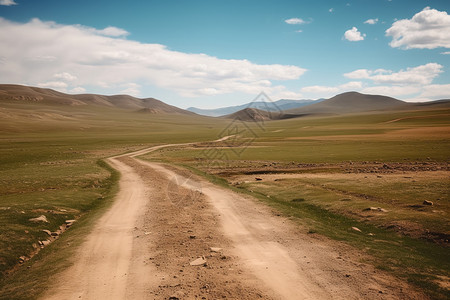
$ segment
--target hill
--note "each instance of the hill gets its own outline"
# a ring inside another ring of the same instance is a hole
[[[269,112],[267,111],[254,108],[246,108],[244,109],[239,111],[228,115],[223,117],[225,118],[236,119],[244,121],[265,121],[281,119],[282,115],[282,113],[278,112]]]
[[[128,95],[116,95],[110,96],[91,94],[86,94],[72,95],[66,94],[49,89],[38,88],[18,85],[0,84],[0,102],[27,103],[40,103],[53,106],[80,106],[87,105],[104,107],[117,108],[121,109],[156,113],[175,114],[194,115],[194,113],[167,104],[159,100],[152,98],[146,98],[142,99],[133,97]]]
[[[402,109],[414,106],[414,104],[405,102],[397,99],[385,96],[363,94],[356,92],[349,92],[337,95],[327,100],[312,104],[304,107],[288,110],[285,112],[289,114],[340,114],[355,113],[391,109],[395,108]]]
[[[322,101],[324,99],[314,100],[294,100],[283,99],[273,102],[261,102],[257,101],[237,106],[232,106],[214,109],[202,109],[193,107],[189,107],[187,110],[201,115],[217,117],[220,116],[226,116],[245,109],[248,108],[253,108],[266,111],[282,111],[305,106]]]

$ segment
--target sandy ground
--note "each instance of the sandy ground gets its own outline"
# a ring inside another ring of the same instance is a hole
[[[357,251],[343,244],[317,236],[306,234],[306,230],[253,199],[214,185],[185,171],[154,163],[139,160],[134,157],[161,147],[153,148],[109,159],[112,166],[121,172],[120,191],[114,204],[99,221],[79,250],[72,267],[60,274],[56,283],[42,299],[285,299],[423,299],[426,298],[406,284],[362,262],[365,258]],[[197,267],[190,264],[198,258],[205,260]]]

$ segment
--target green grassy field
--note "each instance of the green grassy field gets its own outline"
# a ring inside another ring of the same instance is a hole
[[[47,107],[27,104],[29,105],[3,105],[1,112],[8,111],[12,118],[0,118],[0,269],[0,299],[33,299],[48,284],[40,278],[51,274],[65,266],[65,258],[69,257],[100,213],[110,204],[117,181],[111,170],[101,159],[114,155],[164,143],[190,142],[195,136],[195,140],[209,140],[215,138],[221,126],[207,118],[185,116],[144,114],[111,109],[91,107]],[[63,236],[41,251],[29,261],[20,264],[20,257],[30,258],[40,248],[38,241],[52,240],[43,230],[56,231],[65,221],[71,219],[79,220]],[[48,223],[41,222],[35,223],[28,220],[42,215],[46,216]],[[60,116],[70,116],[68,121]]]
[[[234,127],[240,127],[240,138],[227,140],[218,145],[206,144],[175,149],[166,149],[146,155],[146,159],[178,164],[236,191],[252,195],[297,221],[311,233],[346,242],[370,255],[372,264],[412,283],[423,290],[433,298],[446,299],[450,296],[448,286],[450,275],[448,240],[450,233],[450,180],[448,166],[450,159],[450,110],[431,110],[410,112],[391,112],[350,116],[305,118],[244,125],[237,121],[230,121]],[[433,206],[422,205],[424,200],[433,201]],[[369,211],[370,207],[381,208],[385,211]],[[356,226],[361,232],[356,231],[351,228]]]
[[[439,299],[449,294],[440,284],[448,279],[448,246],[423,239],[411,225],[403,232],[394,226],[415,224],[422,229],[447,235],[449,231],[449,184],[448,169],[450,142],[450,110],[395,112],[348,116],[311,117],[262,123],[244,123],[236,120],[218,119],[190,116],[147,114],[105,108],[44,106],[37,104],[3,103],[0,109],[0,228],[0,299],[32,299],[49,284],[41,278],[55,273],[67,266],[67,260],[89,231],[96,219],[110,204],[114,194],[118,176],[100,159],[158,144],[209,141],[231,135],[230,139],[217,144],[201,143],[195,146],[168,148],[145,156],[146,159],[162,161],[185,166],[235,190],[253,195],[296,220],[311,232],[342,240],[370,254],[374,264],[409,280]],[[25,263],[19,264],[20,256],[29,257],[35,250],[33,244],[47,238],[44,228],[54,232],[66,219],[78,219],[75,225],[49,246]],[[379,166],[385,163],[396,163],[405,166],[421,163],[418,170],[394,170],[390,173],[370,173],[369,169],[354,173],[354,168],[367,168],[363,163]],[[266,180],[255,182],[254,177],[265,173],[304,175],[303,177]],[[369,213],[361,210],[370,206],[383,206],[388,213]],[[434,207],[411,208],[424,200],[434,201]],[[50,223],[33,223],[28,220],[44,214]],[[425,170],[425,164],[440,168],[441,173]],[[351,230],[352,225],[361,228],[363,235]],[[401,260],[394,253],[401,253]]]

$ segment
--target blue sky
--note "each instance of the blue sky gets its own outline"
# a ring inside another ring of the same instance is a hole
[[[450,97],[450,0],[422,1],[406,0],[300,1],[236,1],[196,0],[136,1],[0,0],[0,82],[24,84],[51,88],[69,93],[131,94],[140,97],[154,97],[183,108],[191,106],[210,108],[246,103],[263,91],[273,99],[314,99],[331,96],[351,90],[374,94],[382,94],[409,101],[425,101]]]

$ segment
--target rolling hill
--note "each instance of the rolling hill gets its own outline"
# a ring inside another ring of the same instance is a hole
[[[82,106],[87,105],[103,107],[117,108],[126,110],[153,113],[175,114],[190,115],[194,115],[194,113],[165,103],[159,100],[152,98],[146,98],[142,99],[133,97],[128,95],[116,95],[110,96],[91,94],[87,94],[71,95],[62,93],[49,89],[16,85],[0,84],[0,102],[7,103],[40,103],[52,106]]]
[[[296,114],[343,114],[365,112],[392,109],[407,109],[415,104],[405,102],[391,97],[376,95],[369,95],[356,92],[348,92],[346,93],[340,94],[322,102],[313,104],[303,107],[285,111],[286,113],[295,115]]]
[[[280,119],[281,113],[277,112],[270,112],[263,110],[262,110],[255,108],[246,108],[236,112],[223,117],[225,118],[236,119],[243,121],[257,121],[255,122],[263,121],[267,121],[271,120]]]

